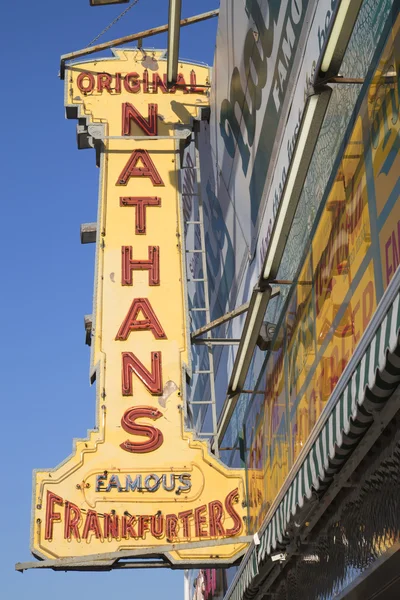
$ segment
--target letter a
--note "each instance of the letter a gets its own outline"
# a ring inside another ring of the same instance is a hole
[[[146,150],[139,149],[133,151],[126,165],[122,171],[116,183],[117,186],[126,185],[131,177],[149,177],[151,180],[154,186],[165,186],[149,154]],[[144,167],[138,167],[137,163],[142,160]]]
[[[148,299],[144,298],[135,298],[132,302],[131,306],[115,338],[117,340],[125,341],[128,337],[131,331],[144,331],[151,330],[156,339],[167,339],[164,331],[157,317],[154,312]],[[138,316],[141,311],[145,319],[138,320]]]

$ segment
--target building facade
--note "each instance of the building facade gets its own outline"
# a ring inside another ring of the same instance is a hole
[[[184,152],[183,163],[187,167],[182,182],[187,222],[203,221],[203,234],[190,225],[185,228],[188,272],[193,274],[187,288],[192,336],[193,373],[187,389],[187,422],[201,435],[211,437],[211,445],[227,465],[246,469],[247,534],[255,536],[245,556],[235,568],[191,572],[190,598],[291,598],[350,598],[353,589],[369,578],[369,570],[396,554],[400,528],[398,461],[400,446],[398,428],[400,365],[399,355],[400,217],[399,90],[400,22],[398,1],[374,0],[348,2],[333,0],[244,1],[239,3],[227,0],[221,2],[209,114],[205,114]],[[196,400],[211,398],[210,406],[196,405]],[[205,331],[209,342],[197,343]]]

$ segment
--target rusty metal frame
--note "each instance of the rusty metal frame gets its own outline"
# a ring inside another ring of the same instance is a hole
[[[174,558],[171,553],[186,550],[196,550],[200,548],[217,547],[223,545],[249,543],[253,541],[253,536],[243,536],[232,538],[227,538],[220,540],[207,540],[182,544],[166,544],[157,548],[152,547],[83,556],[84,557],[51,559],[21,563],[15,564],[15,570],[21,572],[32,569],[49,569],[67,571],[108,571],[113,569],[130,568],[148,568],[161,567],[178,569],[210,567],[215,567],[216,563],[220,567],[229,566],[237,562],[243,555],[247,548],[232,558],[221,561],[218,557],[211,554],[209,558],[200,559],[189,559],[185,562]]]
[[[133,41],[137,41],[146,38],[168,31],[168,24],[157,27],[148,29],[137,33],[122,37],[89,47],[62,55],[60,62],[60,77],[63,81],[65,75],[66,63],[68,61],[92,54],[114,47],[123,45]],[[180,27],[182,27],[207,20],[219,16],[219,9],[217,9],[180,20]]]

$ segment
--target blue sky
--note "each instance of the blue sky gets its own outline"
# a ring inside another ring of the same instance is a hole
[[[0,10],[0,38],[2,47],[1,142],[0,148],[1,216],[0,256],[2,279],[0,322],[1,343],[0,350],[2,405],[1,453],[3,466],[4,484],[0,502],[2,519],[0,553],[1,597],[8,600],[67,599],[98,594],[150,600],[175,600],[183,597],[183,573],[164,570],[105,573],[66,573],[47,571],[14,572],[15,562],[31,560],[29,549],[32,469],[53,467],[70,454],[74,437],[84,437],[95,422],[95,389],[89,387],[89,350],[84,343],[83,315],[91,312],[94,260],[94,246],[80,246],[79,225],[96,219],[98,176],[93,151],[77,151],[75,136],[76,122],[64,120],[63,84],[58,78],[60,54],[85,47],[125,6],[91,8],[88,0],[4,0]],[[166,23],[169,0],[140,0],[127,16],[111,29],[102,41]],[[217,23],[217,19],[182,29],[180,57],[212,63]],[[218,0],[204,0],[200,3],[183,0],[183,17],[218,7]],[[161,35],[144,42],[145,47],[166,48],[166,35]]]

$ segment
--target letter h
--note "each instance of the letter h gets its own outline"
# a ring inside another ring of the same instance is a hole
[[[121,277],[123,286],[132,286],[133,283],[132,278],[132,271],[137,270],[149,270],[149,286],[155,286],[160,284],[160,276],[159,257],[160,255],[158,246],[148,246],[148,252],[149,258],[144,260],[137,260],[132,258],[132,246],[122,246],[121,250],[122,254],[122,264]]]

